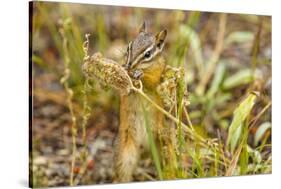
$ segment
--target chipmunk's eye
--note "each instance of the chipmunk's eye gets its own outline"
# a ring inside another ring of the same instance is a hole
[[[144,56],[145,58],[149,58],[151,55],[151,51],[147,51]]]

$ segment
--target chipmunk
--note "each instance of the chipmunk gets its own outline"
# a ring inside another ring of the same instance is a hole
[[[146,127],[145,124],[144,111],[146,111],[146,115],[149,115],[149,125],[155,137],[157,138],[160,132],[163,127],[164,115],[140,96],[134,92],[130,92],[129,94],[121,94],[120,105],[120,124],[116,143],[115,166],[115,181],[120,182],[128,182],[132,180],[132,176],[140,156],[142,148],[149,149]],[[141,80],[143,84],[143,89],[150,98],[160,106],[163,107],[163,103],[156,91],[157,86],[161,81],[161,76],[165,68],[165,63],[162,52],[167,33],[167,30],[163,30],[155,35],[146,31],[145,21],[140,28],[139,32],[135,39],[128,45],[124,67],[128,72],[131,78],[137,80]]]

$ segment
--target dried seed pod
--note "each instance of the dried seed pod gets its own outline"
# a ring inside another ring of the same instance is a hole
[[[165,80],[157,86],[156,90],[158,94],[159,94],[163,101],[165,107],[172,107],[175,102],[176,90],[177,84],[175,80],[176,79],[170,78]]]
[[[84,63],[82,69],[86,77],[91,78],[97,78],[101,84],[109,85],[110,86],[114,88],[119,90],[122,93],[129,93],[132,86],[130,79],[126,71],[121,65],[114,61],[110,59],[104,58],[100,52],[96,53],[87,60]]]
[[[184,75],[184,69],[182,68],[175,68],[168,65],[167,65],[165,70],[162,76],[162,81],[157,87],[157,93],[159,94],[163,101],[165,107],[170,108],[175,105],[176,101],[177,92],[179,84],[179,82],[183,79]],[[184,104],[186,105],[190,104],[189,103],[187,99],[187,91],[185,91],[184,94]]]

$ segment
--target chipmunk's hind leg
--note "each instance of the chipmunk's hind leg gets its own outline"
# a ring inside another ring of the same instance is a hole
[[[133,172],[136,168],[139,157],[139,153],[137,148],[138,148],[136,144],[133,140],[132,136],[128,135],[128,136],[118,141],[117,147],[118,149],[116,153],[115,168],[115,177],[114,182],[128,182],[132,181],[132,178]]]

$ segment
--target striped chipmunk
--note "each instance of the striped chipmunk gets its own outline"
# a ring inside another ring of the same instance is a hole
[[[144,115],[148,115],[148,126],[150,127],[156,141],[163,126],[164,116],[161,112],[140,96],[134,92],[130,92],[129,94],[121,94],[120,105],[120,124],[118,134],[116,141],[115,162],[115,182],[130,182],[133,178],[133,174],[137,166],[138,161],[142,152],[149,149],[145,119]],[[165,67],[165,62],[162,53],[167,32],[167,30],[163,30],[155,35],[151,33],[147,32],[145,21],[140,28],[138,34],[134,40],[129,43],[126,54],[125,64],[123,65],[133,80],[141,80],[143,85],[144,92],[156,103],[163,108],[163,103],[156,91],[157,86],[161,81],[161,77]]]

